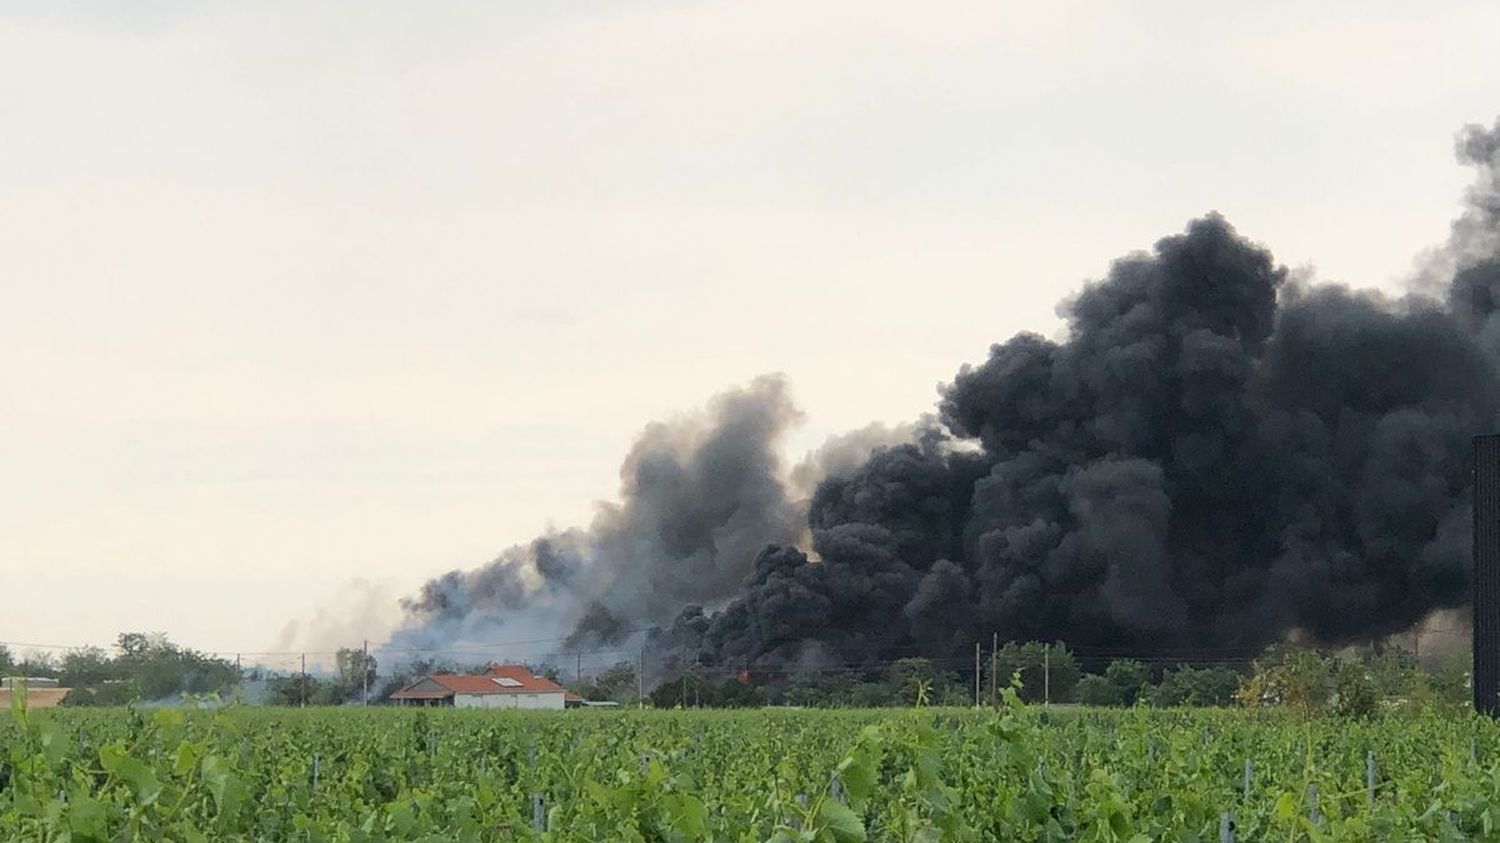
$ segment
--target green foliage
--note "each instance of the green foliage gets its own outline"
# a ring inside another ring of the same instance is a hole
[[[840,702],[850,699],[858,683],[853,677],[846,674],[830,673],[826,674],[815,674],[795,680],[786,687],[782,695],[782,701],[785,705],[800,707],[833,708],[842,707],[848,704]]]
[[[1081,678],[1076,688],[1077,701],[1083,705],[1103,707],[1112,706],[1119,706],[1124,704],[1124,698],[1119,688],[1105,676],[1094,674],[1087,674]]]
[[[334,685],[323,681],[309,674],[295,673],[290,675],[270,677],[267,681],[266,703],[273,706],[297,707],[334,705],[341,701]]]
[[[335,655],[335,676],[329,693],[340,702],[347,701],[361,700],[366,686],[373,688],[377,679],[377,659],[360,649],[348,648],[340,648]]]
[[[1155,688],[1150,689],[1150,701],[1155,706],[1221,706],[1230,704],[1240,683],[1240,676],[1235,671],[1221,667],[1198,668],[1182,666],[1164,673],[1162,680]]]
[[[686,674],[676,679],[659,685],[649,695],[652,704],[659,708],[730,708],[753,707],[764,705],[768,700],[764,690],[735,678],[717,682],[702,675]]]
[[[110,680],[90,687],[74,687],[63,701],[62,705],[71,707],[125,706],[140,699],[139,690],[132,681]]]
[[[1253,673],[1236,693],[1237,699],[1245,705],[1282,705],[1308,713],[1318,713],[1324,711],[1333,697],[1335,675],[1337,671],[1337,661],[1312,650],[1289,650],[1273,647],[1260,659],[1255,662]]]
[[[597,674],[575,689],[579,695],[588,700],[599,701],[613,701],[623,703],[632,703],[637,701],[638,685],[635,664],[622,661]]]
[[[102,649],[95,647],[87,647],[67,652],[61,660],[59,680],[64,687],[83,688],[101,684],[117,676],[110,656]]]
[[[1150,682],[1150,670],[1145,663],[1132,659],[1116,659],[1107,666],[1104,676],[1117,690],[1122,705],[1134,705]]]
[[[1001,647],[996,656],[996,672],[1003,686],[1013,674],[1019,673],[1021,677],[1020,698],[1027,702],[1041,702],[1046,695],[1052,703],[1073,701],[1082,672],[1072,654],[1061,642],[1045,645],[1040,642],[1028,642],[1021,644],[1010,642]]]
[[[1147,699],[1154,690],[1150,684],[1150,671],[1147,665],[1137,660],[1122,659],[1110,662],[1103,675],[1087,674],[1079,679],[1075,693],[1076,700],[1082,704],[1096,706],[1132,706],[1139,700]]]
[[[931,660],[924,658],[906,658],[895,661],[887,670],[886,681],[900,705],[917,705],[918,697],[922,698],[923,704],[929,704],[941,698],[954,686],[963,687],[956,675],[940,668]],[[966,694],[963,699],[972,704],[971,695]]]
[[[1375,693],[1382,697],[1390,699],[1408,696],[1415,691],[1423,691],[1426,683],[1421,681],[1422,674],[1414,656],[1407,651],[1392,647],[1383,650],[1368,660],[1366,665]]]
[[[90,647],[68,651],[58,662],[39,665],[24,663],[17,668],[26,675],[56,677],[63,686],[73,688],[66,701],[69,706],[118,705],[137,699],[153,700],[180,695],[225,693],[240,682],[240,673],[233,663],[172,644],[164,636],[124,632],[117,640],[118,655],[112,656],[103,649]]]
[[[1291,841],[1494,840],[1500,815],[1500,725],[1438,706],[1376,711],[1366,718],[1302,717],[1276,709],[1041,709],[1024,705],[1016,688],[1005,687],[1000,709],[494,712],[387,708],[24,710],[0,717],[0,840],[97,841],[138,840],[223,841],[545,841],[549,843],[751,841],[1114,841],[1214,841],[1222,811],[1236,814],[1237,839]],[[1366,758],[1376,760],[1373,800],[1366,788]],[[1309,819],[1309,785],[1319,794],[1317,815]],[[1242,769],[1253,760],[1255,777],[1246,793]]]
[[[386,700],[397,691],[428,675],[442,673],[468,675],[482,674],[489,668],[488,663],[481,664],[461,665],[451,661],[424,657],[415,659],[385,676],[384,680],[378,683],[371,681],[371,702],[374,703]]]
[[[1466,648],[1449,653],[1430,676],[1428,686],[1436,700],[1451,706],[1465,706],[1471,704],[1472,694],[1470,683],[1472,663],[1472,651]]]
[[[1330,712],[1342,716],[1367,718],[1374,714],[1379,703],[1380,696],[1375,683],[1365,665],[1355,662],[1345,662],[1340,664],[1334,679],[1334,693],[1330,703]]]
[[[1241,704],[1253,706],[1284,706],[1308,714],[1332,713],[1345,716],[1368,717],[1384,705],[1411,709],[1434,705],[1448,708],[1468,706],[1468,679],[1469,653],[1455,652],[1433,674],[1423,669],[1411,655],[1391,648],[1365,656],[1353,651],[1334,656],[1311,650],[1292,650],[1274,646],[1255,662],[1254,669],[1235,694]]]
[[[10,667],[9,673],[16,676],[38,678],[57,678],[59,674],[58,660],[52,653],[30,653],[18,661],[14,661]]]

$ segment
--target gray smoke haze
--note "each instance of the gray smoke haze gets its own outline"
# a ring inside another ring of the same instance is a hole
[[[1113,648],[1255,649],[1288,636],[1335,644],[1390,635],[1468,599],[1468,440],[1495,425],[1500,395],[1500,127],[1468,127],[1458,138],[1459,159],[1478,173],[1445,251],[1442,295],[1400,297],[1295,281],[1270,253],[1212,213],[1114,265],[1058,308],[1067,332],[1058,342],[1025,332],[992,347],[984,363],[963,367],[942,390],[936,415],[899,429],[873,427],[833,441],[789,472],[776,457],[778,436],[797,418],[779,378],[718,397],[704,415],[649,427],[624,463],[620,504],[602,507],[590,528],[556,533],[507,551],[488,566],[438,577],[405,604],[412,622],[392,644],[451,646],[457,642],[564,636],[575,646],[615,642],[645,627],[669,661],[740,667],[870,663],[906,655],[959,655],[990,635]]]
[[[417,595],[402,602],[409,621],[387,646],[397,648],[432,649],[518,640],[561,639],[568,649],[617,643],[647,625],[669,624],[686,605],[713,605],[737,594],[757,553],[769,543],[794,543],[805,533],[806,493],[823,476],[859,465],[875,445],[901,436],[878,425],[832,440],[788,472],[779,456],[780,439],[800,419],[781,376],[768,376],[715,397],[704,412],[650,425],[640,435],[622,465],[619,503],[601,503],[590,527],[551,533],[502,552],[493,562],[472,570],[454,570],[427,583]]]

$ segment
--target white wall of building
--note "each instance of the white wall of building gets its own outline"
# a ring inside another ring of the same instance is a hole
[[[533,692],[490,694],[454,694],[454,708],[519,709],[550,709],[561,710],[565,708],[565,692]]]

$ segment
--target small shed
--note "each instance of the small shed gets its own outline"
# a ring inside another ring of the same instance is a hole
[[[9,677],[0,679],[0,711],[8,710],[18,685],[25,688],[26,704],[29,709],[51,708],[60,705],[72,689],[60,686],[57,679],[34,677]]]

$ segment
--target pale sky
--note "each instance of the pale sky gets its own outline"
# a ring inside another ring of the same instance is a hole
[[[1126,254],[1215,208],[1286,263],[1331,280],[1398,291],[1422,249],[1443,241],[1469,175],[1452,158],[1456,130],[1500,115],[1500,5],[1492,1],[1407,3],[953,2],[734,0],[659,2],[0,2],[0,562],[0,641],[109,644],[120,630],[157,630],[206,651],[266,650],[288,625],[372,592],[397,596],[439,571],[478,564],[547,527],[586,523],[595,500],[615,496],[619,460],[639,428],[763,372],[785,372],[807,417],[788,456],[869,421],[904,422],[933,407],[936,385],[1020,328],[1056,333],[1055,302]],[[350,620],[347,643],[384,631]]]

